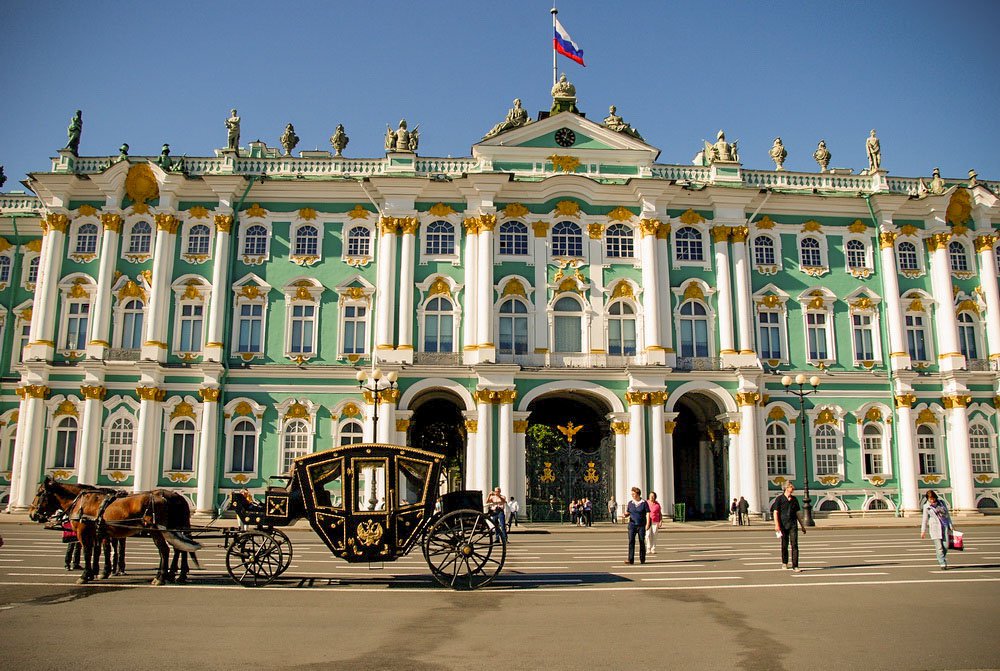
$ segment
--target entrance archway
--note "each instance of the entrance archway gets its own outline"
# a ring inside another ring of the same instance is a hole
[[[675,503],[686,503],[686,514],[689,519],[725,519],[729,512],[728,491],[728,462],[729,442],[727,432],[717,417],[724,411],[713,397],[705,393],[688,392],[676,400],[673,410],[678,413],[673,434],[673,466]]]
[[[444,455],[444,464],[443,475],[445,479],[444,491],[455,491],[464,489],[465,461],[467,434],[461,410],[462,400],[445,390],[432,390],[424,393],[412,402],[413,412],[408,429],[407,444],[417,448]]]
[[[528,407],[530,413],[526,438],[526,515],[533,521],[568,521],[568,505],[571,500],[586,498],[590,500],[593,519],[599,520],[607,518],[607,502],[614,490],[614,442],[606,416],[611,410],[602,398],[584,393],[553,392],[532,400]],[[558,427],[571,427],[578,427],[573,435],[572,444]]]

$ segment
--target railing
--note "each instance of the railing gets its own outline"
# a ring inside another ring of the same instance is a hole
[[[105,360],[108,361],[139,361],[141,350],[137,349],[111,348],[106,351]]]
[[[40,199],[33,195],[23,194],[0,194],[0,213],[19,212],[37,212],[42,206]]]
[[[673,180],[685,180],[695,182],[710,182],[710,172],[709,167],[695,166],[671,165],[658,165],[652,167],[652,176],[655,178]]]
[[[461,363],[461,358],[460,353],[456,352],[430,353],[426,352],[414,352],[414,363],[424,365],[457,365]]]
[[[678,357],[676,361],[675,370],[694,371],[714,371],[721,370],[721,363],[722,359],[719,357]]]
[[[828,191],[873,191],[872,177],[859,175],[844,175],[828,173],[804,173],[750,170],[742,170],[744,184],[751,187],[764,188],[814,189]]]
[[[966,369],[971,372],[995,371],[1000,369],[1000,361],[985,359],[974,359],[966,358]]]

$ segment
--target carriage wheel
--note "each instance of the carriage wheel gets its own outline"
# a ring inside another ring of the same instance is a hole
[[[277,543],[282,553],[282,560],[281,565],[275,577],[279,576],[285,572],[290,565],[293,555],[292,544],[289,538],[285,533],[278,529],[271,529],[269,532]]]
[[[423,544],[424,555],[434,577],[441,585],[458,590],[474,590],[489,584],[498,575],[504,564],[506,552],[505,541],[493,523],[484,514],[471,510],[459,510],[444,515],[427,531]]]
[[[239,535],[227,550],[226,565],[230,576],[238,583],[246,587],[258,587],[267,585],[281,573],[283,562],[283,553],[278,540],[267,533],[259,531],[249,531]]]

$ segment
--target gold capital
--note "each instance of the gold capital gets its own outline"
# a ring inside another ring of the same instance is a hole
[[[730,422],[725,422],[724,427],[729,434],[734,435],[738,435],[740,432],[740,423],[736,421],[732,421]]]
[[[740,392],[736,394],[737,405],[742,406],[756,406],[760,401],[760,396],[759,392]]]
[[[513,423],[513,431],[516,433],[525,433],[528,427],[528,420],[515,420]]]
[[[997,241],[999,236],[995,234],[985,234],[975,238],[974,243],[975,251],[978,253],[989,251]]]
[[[479,220],[477,217],[468,217],[463,220],[463,225],[465,229],[468,236],[477,235],[479,231],[480,227]]]
[[[723,243],[728,240],[731,228],[727,226],[713,226],[710,230],[714,243]]]
[[[898,234],[895,232],[881,232],[879,236],[880,244],[880,248],[884,249],[888,248],[892,248],[895,240]]]
[[[611,428],[614,433],[620,435],[628,435],[630,426],[629,422],[611,422]]]
[[[912,394],[901,394],[895,396],[896,404],[900,407],[911,408],[917,401],[916,396]]]
[[[478,420],[465,420],[465,425],[467,432],[472,433],[476,433],[478,428]]]
[[[233,215],[218,214],[213,217],[217,232],[230,233],[233,221]]]
[[[945,409],[962,408],[966,408],[973,401],[970,395],[957,395],[950,395],[942,397],[942,404]]]
[[[50,388],[44,385],[24,385],[16,388],[16,392],[19,397],[23,399],[27,398],[46,399],[51,392]]]
[[[198,389],[199,395],[203,402],[214,403],[219,401],[221,391],[219,388],[211,387],[203,387]]]
[[[106,396],[106,389],[104,386],[94,385],[92,386],[88,385],[80,386],[80,391],[85,399],[103,401]]]
[[[671,231],[671,225],[668,223],[662,223],[657,227],[656,234],[656,238],[659,240],[664,240],[668,239]]]
[[[395,234],[397,231],[399,223],[396,218],[388,217],[382,217],[380,220],[380,229],[383,234]]]
[[[419,230],[419,220],[415,217],[406,217],[398,219],[400,228],[403,234],[413,235]]]
[[[939,249],[945,249],[951,237],[951,233],[938,233],[927,237],[926,242],[929,251],[933,252]]]
[[[651,406],[660,406],[664,405],[668,397],[668,391],[656,391],[654,392],[650,392],[648,396],[648,401]]]
[[[143,386],[136,388],[136,392],[140,399],[148,401],[162,402],[165,400],[167,393],[166,389],[162,389],[155,387],[149,387]]]
[[[740,243],[745,242],[749,234],[749,230],[747,226],[735,226],[730,228],[730,233],[733,243]]]
[[[672,434],[676,426],[676,421],[664,421],[664,432],[667,434]]]
[[[656,219],[641,219],[638,226],[642,238],[652,235],[656,236],[662,222]]]
[[[43,233],[52,230],[64,233],[69,223],[69,217],[64,214],[51,213],[43,220],[42,225]]]
[[[156,214],[154,217],[157,229],[171,234],[175,234],[179,223],[179,219],[173,215],[167,214]]]
[[[408,430],[411,422],[407,419],[397,419],[395,424],[397,432],[404,432]]]
[[[497,222],[497,216],[494,214],[484,214],[479,217],[479,227],[480,231],[493,231]]]
[[[532,224],[532,226],[534,237],[538,238],[542,238],[546,237],[549,226],[548,222],[542,221],[537,221]]]
[[[588,234],[591,239],[598,240],[602,238],[604,231],[604,225],[599,223],[592,223],[588,225]]]
[[[101,225],[107,230],[115,232],[119,232],[123,221],[123,219],[120,214],[105,213],[101,215]]]

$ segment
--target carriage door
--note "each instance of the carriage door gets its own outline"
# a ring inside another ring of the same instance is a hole
[[[351,475],[352,493],[352,505],[346,523],[348,558],[353,561],[382,561],[392,556],[395,545],[395,533],[389,521],[393,508],[393,493],[390,487],[390,460],[386,457],[361,457],[352,459]]]

